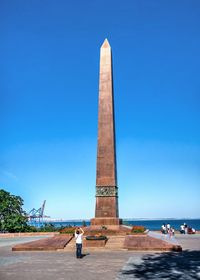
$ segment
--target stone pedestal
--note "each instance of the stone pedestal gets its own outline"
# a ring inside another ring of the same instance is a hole
[[[91,226],[109,226],[109,225],[112,226],[112,225],[114,226],[118,226],[122,224],[122,219],[111,217],[107,218],[95,218],[91,219]],[[110,228],[112,227],[108,227]]]

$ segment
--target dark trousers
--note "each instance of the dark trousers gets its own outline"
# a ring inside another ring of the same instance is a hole
[[[76,244],[76,256],[77,258],[81,258],[82,256],[82,244]]]

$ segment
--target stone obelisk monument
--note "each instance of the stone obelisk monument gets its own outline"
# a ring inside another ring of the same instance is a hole
[[[105,39],[100,51],[100,65],[99,88],[99,100],[98,123],[98,140],[97,159],[96,182],[96,201],[95,218],[91,219],[91,226],[104,225],[118,225],[122,222],[119,218],[118,209],[118,195],[117,178],[116,161],[115,138],[115,128],[114,107],[113,92],[112,69],[112,61],[111,48],[107,39]]]

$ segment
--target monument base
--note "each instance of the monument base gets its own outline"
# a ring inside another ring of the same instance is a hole
[[[125,238],[123,248],[125,249],[137,251],[175,251],[180,252],[182,251],[182,247],[176,242],[171,238],[164,240],[166,239],[160,239],[163,238],[162,234],[156,234],[158,235],[153,237],[148,234],[146,235],[129,235],[125,236]]]
[[[122,224],[122,219],[117,218],[113,217],[109,217],[107,218],[95,218],[91,219],[90,224],[91,222],[91,226],[118,226]]]

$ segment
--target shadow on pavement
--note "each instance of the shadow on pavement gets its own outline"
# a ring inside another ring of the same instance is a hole
[[[87,256],[91,254],[87,253],[86,254],[82,254],[81,257],[82,258],[86,257]]]
[[[131,277],[135,277],[138,279],[180,279],[200,279],[200,251],[184,251],[179,253],[171,252],[153,255],[145,255],[142,259],[142,264],[133,264],[129,263],[128,270],[122,271],[121,274],[125,279]]]

